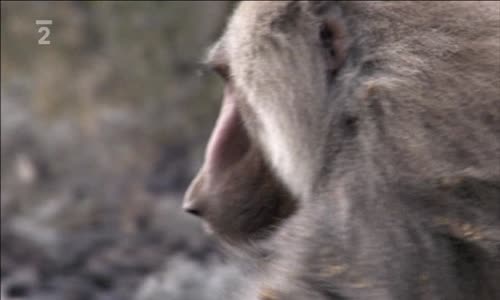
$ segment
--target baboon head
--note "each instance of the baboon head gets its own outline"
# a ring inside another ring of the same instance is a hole
[[[500,299],[500,257],[500,109],[500,3],[494,2],[279,1],[243,1],[236,10],[225,32],[209,53],[207,64],[225,79],[224,99],[218,121],[208,145],[204,164],[186,196],[185,208],[204,217],[222,236],[250,236],[264,227],[280,228],[268,236],[277,254],[254,285],[246,299],[304,300],[309,299]],[[280,215],[281,204],[266,205],[295,199],[297,210]],[[273,215],[288,221],[272,223]]]

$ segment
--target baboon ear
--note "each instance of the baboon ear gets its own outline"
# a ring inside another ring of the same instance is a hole
[[[339,17],[331,16],[324,16],[319,29],[319,37],[326,61],[330,75],[334,75],[345,61],[347,56],[348,39],[347,35],[347,31],[344,24]]]
[[[338,4],[334,1],[307,1],[308,10],[319,19],[319,24],[318,33],[320,42],[326,61],[330,75],[334,75],[345,61],[347,57],[347,52],[349,40],[347,27],[343,19],[342,11]]]

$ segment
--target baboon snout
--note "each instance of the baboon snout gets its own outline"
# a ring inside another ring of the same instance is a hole
[[[182,207],[185,212],[189,213],[198,217],[203,217],[203,211],[204,213],[203,205],[203,198],[199,196],[200,194],[200,190],[203,186],[204,179],[203,172],[201,170],[193,180],[185,193],[183,200],[183,204]]]

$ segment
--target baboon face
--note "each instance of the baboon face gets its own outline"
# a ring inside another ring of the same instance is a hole
[[[254,126],[260,126],[252,108],[248,104],[246,98],[233,80],[226,44],[221,39],[211,51],[206,62],[225,82],[224,95],[218,119],[206,149],[204,164],[186,193],[184,200],[184,209],[189,212],[202,218],[205,222],[205,227],[227,242],[233,244],[253,242],[269,236],[281,223],[295,212],[297,203],[289,191],[278,179],[263,151]]]
[[[208,57],[208,64],[226,79],[225,105],[235,108],[225,110],[220,119],[231,119],[235,122],[226,122],[219,132],[244,130],[235,127],[244,127],[253,143],[258,145],[270,164],[294,195],[299,196],[305,192],[302,187],[312,186],[312,172],[323,164],[319,155],[325,138],[326,116],[332,111],[325,108],[330,100],[331,84],[335,73],[345,61],[348,42],[343,23],[335,19],[320,22],[302,13],[300,3],[292,3],[285,1],[269,1],[264,4],[254,1],[241,3],[225,34],[213,48]],[[229,152],[240,151],[227,142],[223,148]]]

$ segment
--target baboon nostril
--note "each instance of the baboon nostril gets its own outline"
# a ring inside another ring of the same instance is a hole
[[[194,215],[199,217],[200,216],[200,212],[197,209],[189,208],[190,209],[186,209],[186,213],[187,212]]]
[[[198,217],[201,217],[201,211],[197,208],[192,205],[184,205],[183,209],[184,209],[185,212],[189,213]]]

